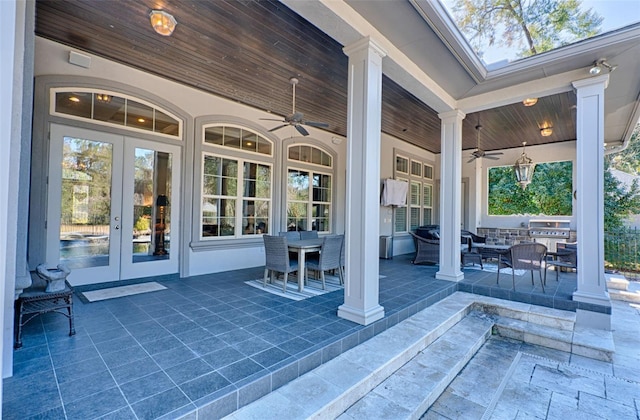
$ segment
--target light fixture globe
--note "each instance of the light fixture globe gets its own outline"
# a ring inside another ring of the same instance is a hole
[[[523,142],[523,151],[519,159],[515,162],[513,167],[517,182],[524,191],[531,182],[535,169],[535,165],[530,158],[526,155],[525,150],[526,142]]]
[[[149,15],[151,24],[154,30],[159,34],[165,36],[171,36],[177,24],[177,22],[174,17],[170,14],[164,11],[160,10],[152,10]]]

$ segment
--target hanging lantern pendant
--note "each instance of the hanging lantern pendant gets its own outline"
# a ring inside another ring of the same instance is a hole
[[[519,159],[515,163],[513,167],[517,182],[524,191],[531,182],[535,169],[535,165],[530,158],[526,155],[525,150],[526,142],[523,142],[523,151]]]

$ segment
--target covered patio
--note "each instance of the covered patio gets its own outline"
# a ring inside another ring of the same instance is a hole
[[[510,275],[504,274],[500,285],[496,285],[496,273],[464,268],[465,280],[458,283],[436,279],[437,266],[411,264],[412,253],[380,261],[380,302],[385,308],[385,317],[367,327],[339,318],[336,313],[344,298],[342,290],[299,301],[282,298],[244,284],[246,280],[262,277],[262,269],[249,269],[177,279],[154,280],[166,286],[166,290],[89,303],[75,296],[76,336],[68,337],[68,320],[57,314],[45,314],[26,325],[23,337],[24,347],[14,353],[14,377],[4,380],[3,419],[45,418],[85,419],[106,417],[131,418],[176,418],[199,409],[199,414],[219,418],[261,397],[457,291],[463,291],[559,309],[576,311],[577,303],[570,298],[576,286],[576,273],[560,273],[559,282],[550,277],[544,295],[538,283],[532,288],[529,273],[518,277],[515,292],[511,290]],[[24,404],[23,395],[27,389],[38,389],[30,397],[30,404]]]
[[[2,139],[9,145],[0,158],[1,169],[0,268],[3,273],[2,396],[3,416],[86,418],[87,414],[131,417],[172,418],[206,406],[219,415],[237,409],[458,290],[576,312],[581,324],[610,329],[610,303],[604,276],[603,231],[603,156],[625,147],[639,118],[640,23],[635,23],[556,50],[489,69],[459,36],[441,3],[429,1],[173,1],[163,3],[163,12],[173,14],[179,23],[170,38],[154,31],[149,20],[154,1],[102,1],[1,1],[3,73],[14,76],[3,78]],[[560,216],[578,243],[578,271],[550,278],[544,295],[526,274],[512,291],[508,275],[496,286],[495,274],[460,266],[460,231],[520,230],[532,214],[493,215],[488,209],[489,169],[511,167],[521,154],[523,139],[533,161],[570,161],[569,213]],[[296,302],[266,294],[242,283],[262,276],[264,249],[262,235],[289,230],[318,230],[321,236],[344,233],[346,240],[346,290]],[[71,260],[65,252],[80,242],[103,248],[72,268],[69,281],[78,291],[150,280],[160,282],[167,290],[92,304],[75,301],[77,336],[67,338],[65,320],[52,315],[39,317],[25,327],[23,349],[12,351],[13,307],[39,263],[52,267]],[[408,263],[414,250],[410,232],[431,223],[440,225],[439,266],[415,266]],[[388,179],[408,181],[412,189],[405,207],[380,204],[381,183]],[[476,156],[478,125],[483,125],[483,150],[501,156],[495,162]],[[392,238],[391,260],[379,260],[380,237]],[[537,98],[535,107],[523,103]]]

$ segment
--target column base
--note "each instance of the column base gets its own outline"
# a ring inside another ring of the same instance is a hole
[[[611,315],[606,313],[594,312],[581,309],[576,309],[576,320],[575,325],[580,326],[604,330],[609,331],[611,330]]]
[[[588,309],[576,309],[576,325],[593,328],[607,330],[611,330],[611,314],[609,313],[588,310]],[[606,291],[602,294],[593,294],[576,291],[573,295],[573,299],[574,301],[586,304],[585,306],[594,305],[611,308],[611,301],[609,295]]]
[[[441,271],[438,271],[435,276],[436,279],[445,280],[456,282],[460,282],[464,279],[464,275],[462,272],[452,273],[454,274],[449,273],[445,273]]]
[[[573,300],[580,302],[604,306],[611,306],[611,300],[608,292],[606,291],[597,294],[581,292],[582,291],[575,291],[572,296]]]
[[[337,315],[342,318],[346,319],[350,321],[355,322],[361,325],[368,325],[384,317],[384,309],[382,306],[378,305],[375,307],[366,311],[363,311],[357,308],[350,307],[344,304],[339,306]]]

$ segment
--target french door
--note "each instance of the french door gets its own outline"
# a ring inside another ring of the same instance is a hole
[[[68,280],[74,285],[90,284],[173,273],[178,273],[179,247],[180,147],[97,131],[52,124],[51,131],[47,220],[47,265],[66,264],[71,270]]]

